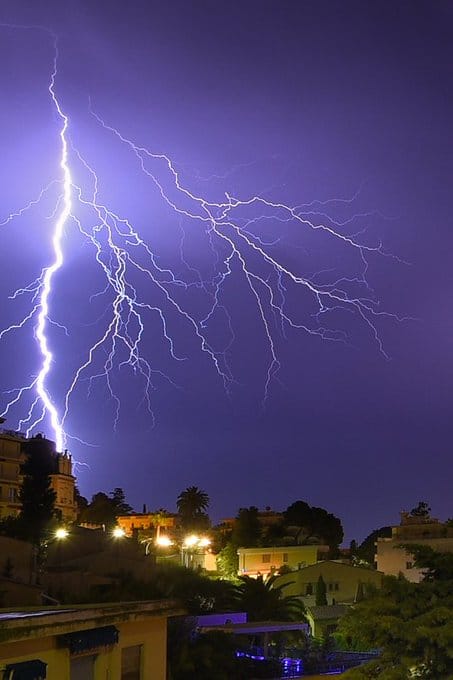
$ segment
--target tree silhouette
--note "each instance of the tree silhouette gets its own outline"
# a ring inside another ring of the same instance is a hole
[[[281,621],[291,621],[304,619],[304,614],[305,610],[300,598],[293,596],[285,596],[282,591],[291,583],[286,583],[276,586],[274,585],[278,576],[273,576],[264,581],[263,576],[261,575],[256,578],[252,578],[247,576],[240,577],[239,596],[239,605],[247,614],[250,621],[262,621],[268,620]]]
[[[209,528],[209,520],[206,511],[209,506],[209,498],[208,494],[201,490],[196,486],[190,486],[179,494],[177,501],[177,506],[180,517],[182,527],[186,530],[202,530]]]
[[[54,471],[53,447],[50,441],[39,435],[37,437],[30,439],[24,444],[25,460],[21,467],[23,481],[20,493],[21,508],[20,521],[24,537],[38,546],[44,539],[55,513],[56,492],[51,488],[51,480],[50,476]]]
[[[324,579],[320,573],[316,586],[315,598],[316,598],[315,602],[317,606],[327,605],[326,585]]]

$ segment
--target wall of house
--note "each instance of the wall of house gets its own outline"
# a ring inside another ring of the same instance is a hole
[[[140,621],[128,622],[109,622],[119,628],[119,643],[113,646],[87,652],[85,656],[95,655],[93,680],[121,680],[122,651],[126,648],[141,646],[141,680],[166,680],[166,617],[152,617]],[[1,642],[0,647],[0,670],[7,664],[38,659],[47,664],[47,680],[57,680],[70,679],[70,668],[71,658],[69,650],[58,645],[57,635],[63,631],[56,630],[52,636],[26,639],[22,641],[12,642]]]
[[[21,452],[21,439],[0,431],[0,518],[18,514],[20,509],[19,495],[21,484],[20,465],[23,461],[23,455]]]
[[[266,575],[273,572],[285,565],[292,569],[297,569],[317,562],[328,550],[328,546],[311,545],[306,546],[271,547],[261,548],[238,548],[239,564],[239,575],[246,575],[255,576],[258,574]]]
[[[286,583],[285,595],[292,595],[303,597],[305,602],[310,605],[315,603],[316,584],[321,574],[326,585],[326,593],[328,604],[354,602],[360,581],[365,587],[370,584],[376,587],[381,587],[383,574],[374,570],[357,567],[333,561],[324,561],[278,578],[278,584]]]
[[[377,568],[385,574],[397,576],[401,573],[411,582],[420,582],[423,577],[423,571],[413,567],[414,557],[404,549],[400,547],[402,539],[398,536],[398,538],[390,538],[378,539],[376,546],[376,562]],[[406,537],[403,542],[409,544],[411,543],[428,546],[439,552],[453,552],[453,537],[433,538],[424,538],[419,536],[411,539]]]

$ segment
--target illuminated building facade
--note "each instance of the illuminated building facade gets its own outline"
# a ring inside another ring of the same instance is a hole
[[[21,466],[25,460],[25,447],[40,439],[48,445],[49,453],[49,474],[52,489],[56,492],[55,508],[60,512],[63,520],[69,522],[76,520],[77,512],[74,494],[75,484],[75,478],[72,473],[72,458],[67,452],[61,453],[55,452],[54,444],[40,435],[34,438],[29,439],[22,433],[6,429],[0,429],[0,518],[18,515],[21,509],[20,496],[22,481]],[[5,421],[1,418],[0,425]]]
[[[148,532],[152,530],[156,530],[156,535],[160,535],[160,530],[163,529],[165,533],[172,533],[176,525],[176,516],[157,512],[155,513],[141,513],[117,516],[116,520],[117,524],[124,532],[126,536],[131,537],[140,532]]]
[[[326,545],[302,545],[300,546],[282,546],[250,548],[239,548],[237,552],[239,557],[239,567],[238,574],[254,577],[261,575],[265,576],[273,574],[283,566],[293,569],[298,569],[313,564],[326,557],[330,547]]]
[[[175,602],[167,600],[76,606],[57,611],[53,608],[24,609],[19,617],[16,611],[2,611],[2,627],[4,640],[0,646],[0,677],[7,678],[48,679],[95,680],[101,678],[132,680],[148,679],[163,680],[167,677],[166,656],[167,632],[167,620],[169,616],[179,615],[184,613]]]
[[[414,567],[414,557],[401,546],[405,544],[415,544],[429,547],[440,552],[453,552],[453,527],[447,525],[432,517],[426,517],[414,516],[407,512],[402,512],[400,525],[392,527],[392,536],[388,538],[378,538],[376,545],[376,568],[386,574],[397,576],[401,574],[411,582],[420,582],[423,577],[423,571]]]
[[[12,431],[0,429],[0,519],[9,516],[14,516],[18,514],[21,508],[19,497],[21,487],[22,479],[20,467],[24,460],[24,454],[22,450],[22,446],[24,439],[21,435]],[[0,425],[5,421],[0,418]]]

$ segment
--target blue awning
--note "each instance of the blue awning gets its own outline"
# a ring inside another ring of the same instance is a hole
[[[11,664],[6,665],[3,671],[3,680],[46,680],[46,672],[47,664],[39,660],[31,660],[28,661]]]

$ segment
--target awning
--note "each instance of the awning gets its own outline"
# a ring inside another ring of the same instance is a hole
[[[31,660],[28,661],[11,664],[6,665],[3,671],[3,680],[46,680],[46,672],[47,664],[39,660]]]
[[[59,645],[63,647],[69,648],[71,654],[77,654],[108,646],[111,646],[118,643],[119,636],[119,632],[117,628],[113,626],[106,626],[97,628],[79,631],[58,636]]]

